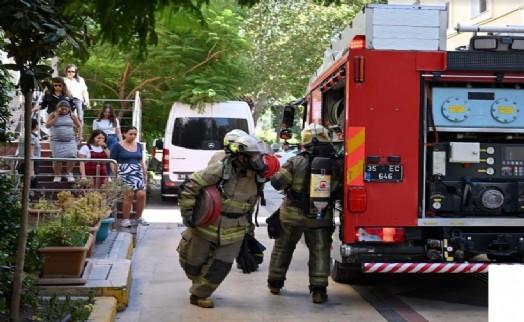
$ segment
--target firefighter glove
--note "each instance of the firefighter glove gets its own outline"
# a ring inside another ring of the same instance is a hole
[[[181,208],[181,213],[183,221],[183,224],[187,227],[189,227],[194,228],[195,226],[193,216],[193,212],[191,208],[185,208],[187,209]]]
[[[271,216],[266,219],[268,234],[269,238],[272,239],[277,239],[280,237],[282,228],[280,220],[280,209],[277,209]]]
[[[249,252],[253,257],[255,260],[257,264],[261,264],[263,261],[263,253],[266,249],[266,247],[257,240],[256,240],[254,236],[250,234],[246,234],[244,238],[248,240],[247,241]]]
[[[238,255],[236,259],[237,264],[244,274],[248,274],[252,272],[254,272],[258,269],[258,265],[255,257],[250,253],[249,248],[249,243],[247,237],[245,237],[242,243],[241,248]],[[248,236],[247,233],[246,236]]]

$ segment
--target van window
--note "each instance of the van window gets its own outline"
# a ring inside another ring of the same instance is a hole
[[[183,147],[188,149],[203,150],[218,150],[223,149],[223,141],[225,134],[234,129],[240,129],[248,133],[248,123],[246,119],[224,118],[189,117],[182,117],[180,118],[176,118],[173,130],[172,143],[173,145]]]

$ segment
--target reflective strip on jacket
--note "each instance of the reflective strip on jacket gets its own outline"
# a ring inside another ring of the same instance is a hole
[[[239,241],[243,239],[248,227],[249,223],[244,215],[252,212],[259,199],[255,172],[248,169],[243,177],[239,173],[239,169],[233,166],[232,169],[231,178],[224,183],[222,187],[222,212],[218,221],[214,224],[204,227],[200,227],[192,228],[195,234],[205,239],[213,242],[219,245],[225,245]],[[181,208],[193,208],[196,202],[196,198],[202,189],[207,186],[216,184],[220,182],[222,178],[224,166],[222,162],[216,162],[211,164],[205,169],[192,174],[181,193],[179,204]],[[240,218],[232,218],[225,216],[238,214]]]

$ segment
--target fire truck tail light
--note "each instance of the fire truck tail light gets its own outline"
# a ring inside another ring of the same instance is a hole
[[[365,47],[366,39],[365,41],[365,36],[361,35],[356,35],[352,40],[350,44],[350,49],[364,49]]]
[[[165,172],[169,172],[169,151],[168,149],[164,149],[163,151],[162,166],[162,171]]]
[[[363,56],[356,56],[354,62],[354,81],[358,83],[360,83],[364,82],[365,76],[365,60]]]
[[[405,241],[405,228],[383,227],[370,227],[362,228],[362,227],[357,229],[356,234],[356,240],[363,242],[371,242],[394,243],[401,243]]]
[[[349,199],[349,211],[352,212],[364,212],[367,208],[367,191],[365,187],[359,186],[350,186],[348,192],[349,196],[348,201]]]

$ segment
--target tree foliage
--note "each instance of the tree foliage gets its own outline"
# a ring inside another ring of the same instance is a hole
[[[178,24],[174,26],[167,21],[159,28],[161,37],[158,46],[151,49],[147,62],[145,62],[143,70],[156,75],[162,78],[157,96],[168,102],[178,101],[197,106],[203,102],[214,102],[235,99],[242,93],[242,86],[251,81],[252,75],[248,59],[249,42],[241,35],[242,17],[236,13],[230,1],[229,5],[211,6],[202,11],[206,24],[198,28]]]
[[[338,5],[322,6],[315,3],[318,1],[285,0],[279,1],[263,0],[250,10],[246,20],[246,33],[253,39],[254,49],[251,54],[252,67],[257,76],[257,81],[253,85],[252,91],[256,104],[255,116],[258,118],[264,109],[270,106],[285,103],[304,95],[308,81],[313,73],[322,62],[324,52],[333,36],[340,31],[350,22],[357,11],[361,9],[361,6]]]
[[[249,59],[250,42],[242,34],[242,17],[237,12],[242,9],[233,5],[233,1],[225,1],[218,5],[213,5],[202,9],[201,13],[207,24],[201,24],[198,17],[189,12],[175,12],[169,8],[159,11],[157,17],[158,45],[150,48],[147,60],[139,60],[132,52],[115,48],[106,43],[91,47],[91,57],[83,66],[71,50],[64,50],[60,56],[60,71],[64,70],[67,63],[74,62],[80,65],[79,72],[87,81],[91,98],[128,100],[133,98],[138,90],[143,102],[143,126],[148,134],[160,136],[163,129],[157,125],[165,123],[171,106],[176,101],[192,104],[196,107],[204,102],[212,102],[236,99],[247,90],[242,87],[251,83],[252,75]],[[121,117],[128,107],[125,102],[116,107],[120,112]],[[86,111],[86,116],[93,116],[93,112],[99,113],[98,107],[93,111]]]
[[[141,56],[148,51],[148,46],[157,44],[159,40],[156,28],[157,24],[157,12],[165,8],[169,8],[174,12],[186,11],[198,17],[201,23],[206,24],[201,9],[203,5],[216,5],[222,2],[218,0],[213,1],[209,0],[150,0],[146,1],[138,0],[70,0],[68,7],[70,13],[75,13],[81,16],[90,17],[99,24],[99,36],[102,41],[125,48],[132,46],[136,47]],[[316,4],[328,6],[334,4],[339,5],[343,4],[359,6],[366,0],[314,0]],[[236,4],[247,7],[251,7],[265,0],[236,0]]]
[[[8,140],[12,139],[12,133],[9,133],[8,130],[12,113],[8,108],[10,101],[11,103],[12,98],[10,95],[14,88],[14,86],[10,80],[10,76],[7,70],[0,65],[0,142],[5,142]]]
[[[45,65],[40,65],[41,61],[54,56],[59,45],[64,41],[68,43],[81,55],[86,53],[83,25],[83,20],[78,16],[67,17],[64,11],[66,2],[37,0],[31,1],[18,1],[0,0],[0,26],[3,38],[2,49],[15,64],[4,64],[4,67],[11,69],[20,73],[19,86],[25,98],[25,115],[30,115],[31,107],[32,92],[39,84],[38,80],[50,75],[51,69]],[[16,265],[13,276],[10,316],[12,320],[18,320],[22,287],[24,275],[25,254],[27,247],[28,230],[27,213],[30,177],[25,175],[22,196],[22,213],[16,255]],[[30,141],[31,120],[26,116],[24,125],[25,131],[25,143]],[[25,147],[25,173],[29,173],[30,147],[28,143]]]
[[[64,41],[76,50],[77,54],[83,57],[87,56],[87,50],[85,45],[86,35],[83,31],[84,20],[76,16],[66,16],[64,12],[65,6],[63,2],[35,1],[17,1],[1,0],[0,25],[5,41],[2,45],[2,50],[6,52],[9,58],[14,59],[14,65],[5,65],[11,69],[22,72],[20,84],[23,94],[35,88],[34,78],[42,78],[48,76],[51,70],[48,66],[39,65],[43,60],[54,56],[59,45]]]

